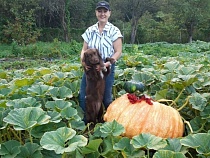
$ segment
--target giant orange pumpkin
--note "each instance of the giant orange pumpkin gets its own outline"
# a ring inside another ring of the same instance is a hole
[[[125,129],[125,133],[122,135],[131,138],[136,135],[143,133],[148,133],[164,138],[174,138],[182,136],[184,131],[184,125],[180,115],[178,111],[171,107],[151,100],[150,98],[146,97],[140,99],[136,97],[131,94],[124,94],[111,103],[108,108],[104,116],[104,120],[108,122],[115,120],[119,123],[123,125]]]

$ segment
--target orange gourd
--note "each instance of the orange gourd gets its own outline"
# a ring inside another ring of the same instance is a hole
[[[184,124],[178,111],[175,109],[171,107],[152,100],[147,97],[139,100],[133,100],[129,98],[129,96],[134,97],[130,95],[132,94],[125,94],[113,101],[109,106],[104,116],[104,120],[107,122],[110,122],[114,120],[123,125],[125,129],[125,133],[122,135],[131,138],[136,135],[138,135],[142,133],[148,133],[164,138],[173,138],[180,137],[183,135],[184,129]]]

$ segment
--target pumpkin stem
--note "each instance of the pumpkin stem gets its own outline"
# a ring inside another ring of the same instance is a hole
[[[186,88],[183,88],[177,97],[174,101],[175,103],[178,102],[179,99],[185,89]],[[173,102],[169,105],[172,106],[174,103]]]
[[[174,100],[163,99],[160,99],[156,101],[160,103],[162,102],[166,102],[168,106],[169,102],[172,102],[169,106],[175,105],[175,108],[177,106],[176,102],[172,101]]]
[[[191,96],[189,96],[186,98],[186,102],[178,109],[177,110],[177,111],[181,111],[184,107],[188,105],[189,99]]]
[[[193,132],[194,134],[192,127],[193,126],[191,126],[189,121],[186,121],[182,116],[183,121],[184,119],[184,124],[185,122],[188,126],[192,134]]]

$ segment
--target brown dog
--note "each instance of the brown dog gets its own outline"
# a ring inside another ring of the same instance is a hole
[[[83,61],[84,70],[86,74],[86,114],[85,112],[86,118],[86,122],[88,123],[92,122],[95,124],[98,122],[102,122],[103,108],[102,104],[105,87],[105,78],[110,72],[110,68],[106,68],[102,59],[97,49],[87,49],[84,53]]]

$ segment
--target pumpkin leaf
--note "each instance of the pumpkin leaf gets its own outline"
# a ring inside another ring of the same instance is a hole
[[[187,157],[183,154],[184,153],[171,151],[167,150],[161,150],[157,151],[154,155],[153,158],[185,158]]]
[[[208,103],[206,98],[204,98],[201,94],[197,93],[192,94],[192,97],[190,97],[189,101],[192,105],[192,108],[197,109],[195,110],[203,111],[207,104]]]
[[[56,76],[51,75],[53,74],[47,74],[42,77],[45,83],[45,84],[50,85],[54,85],[52,84],[60,79]]]
[[[13,80],[15,86],[20,87],[18,88],[25,86],[31,85],[35,82],[34,81],[33,79],[25,78],[21,78],[23,79],[19,79]]]
[[[94,140],[90,140],[88,144],[83,148],[82,149],[82,153],[85,155],[87,155],[91,157],[92,155],[93,157],[93,153],[96,157],[96,154],[98,158],[100,155],[99,150],[98,152],[99,147],[103,141],[102,139],[96,139]]]
[[[8,107],[19,108],[34,107],[41,107],[41,104],[39,102],[38,103],[36,99],[32,97],[27,97],[29,98],[24,98],[11,100],[6,103],[6,104]]]
[[[7,96],[13,91],[9,88],[3,88],[1,89],[0,90],[0,99],[2,97],[3,99],[6,95]]]
[[[151,85],[155,80],[155,76],[151,73],[147,73],[149,72],[145,73],[147,72],[137,72],[139,73],[135,73],[132,77],[132,80],[137,82],[141,82],[145,84],[146,85]]]
[[[7,72],[2,70],[0,70],[0,78],[2,79],[6,79],[7,77]]]
[[[181,144],[188,147],[196,149],[196,151],[200,154],[202,154],[210,156],[210,133],[199,133],[197,134],[191,134],[181,139]]]
[[[118,136],[125,132],[125,130],[123,126],[116,121],[115,120],[111,122],[106,122],[100,127],[100,131],[105,135],[105,137],[109,135],[116,136]]]
[[[61,114],[55,111],[47,111],[47,114],[51,117],[50,122],[58,123],[62,120],[61,115]]]
[[[20,142],[19,142],[15,140],[10,140],[6,142],[5,142],[0,145],[0,155],[1,157],[16,158],[17,154],[21,152],[20,151],[19,147],[21,146]]]
[[[116,150],[121,151],[122,156],[123,155],[126,155],[126,157],[141,157],[145,155],[145,152],[142,150],[137,150],[132,146],[134,145],[130,144],[130,139],[126,137],[123,137],[119,142],[114,144],[113,149]]]
[[[194,74],[196,70],[195,67],[189,67],[183,66],[178,70],[179,74],[184,75],[189,75]]]
[[[201,130],[199,129],[202,129],[203,125],[204,126],[206,122],[206,120],[203,120],[200,116],[199,118],[198,116],[190,120],[190,124],[192,128],[192,131],[193,129],[194,133],[198,133],[196,132]],[[187,126],[188,131],[190,131],[189,127]]]
[[[36,125],[40,125],[45,124],[49,122],[50,116],[47,115],[45,111],[44,112],[41,108],[35,107],[28,107],[26,108],[22,108],[11,110],[8,114],[3,120],[3,121],[13,125],[16,130],[26,130],[31,128],[35,126]]]
[[[52,70],[48,68],[40,68],[36,73],[36,75],[41,76],[48,74],[51,74],[52,72]]]
[[[50,122],[50,123],[37,126],[34,127],[31,131],[32,136],[34,136],[36,138],[41,138],[45,132],[52,131],[57,129],[61,127],[64,127],[66,124],[63,122],[56,123]]]
[[[34,85],[30,88],[28,88],[28,93],[31,94],[37,95],[40,96],[44,96],[48,91],[51,87],[46,85],[41,85],[35,84],[37,85]]]
[[[69,107],[64,108],[61,112],[61,116],[67,119],[70,119],[77,115],[77,110],[75,108]]]
[[[131,143],[134,147],[135,148],[139,149],[140,148],[144,148],[158,150],[165,147],[167,144],[166,140],[163,139],[159,137],[152,135],[148,133],[142,133],[142,134],[135,136],[132,138]]]
[[[168,90],[169,89],[162,89],[164,90],[158,91],[156,92],[155,96],[155,100],[158,100],[166,98]]]
[[[164,64],[164,68],[167,69],[169,70],[167,71],[174,72],[174,70],[177,70],[180,65],[181,64],[177,61],[170,61],[172,62],[168,62]]]
[[[191,85],[198,80],[196,77],[196,75],[178,75],[178,77],[182,79],[182,84],[186,87]]]
[[[66,81],[64,82],[64,86],[65,86],[71,89],[72,92],[74,97],[78,97],[79,92],[78,94],[78,92],[80,87],[80,82],[81,81],[77,80],[73,82]]]
[[[50,90],[50,94],[51,94],[53,99],[55,100],[59,99],[72,98],[73,97],[71,89],[68,88],[64,86],[60,87],[55,87]]]
[[[119,157],[120,153],[117,151],[113,149],[114,144],[118,142],[119,142],[120,138],[121,137],[114,137],[109,135],[108,137],[107,135],[107,137],[103,139],[103,145],[102,143],[103,151],[101,154],[103,157],[107,157],[107,158],[111,157],[115,158],[113,157]]]
[[[53,150],[58,154],[63,154],[63,153],[75,151],[78,148],[76,147],[81,147],[86,145],[87,143],[87,138],[81,135],[76,135],[76,131],[70,128],[65,127],[61,127],[55,131],[45,132],[40,141],[41,146],[45,149],[49,150]]]
[[[169,138],[165,141],[167,141],[167,145],[162,149],[164,150],[168,150],[176,152],[182,152],[184,150],[182,145],[181,144],[180,139],[176,138],[170,139],[172,138]]]
[[[71,107],[73,105],[71,104],[73,103],[62,100],[56,100],[54,101],[48,101],[45,106],[47,108],[52,109],[58,112],[59,112],[64,109],[68,107]]]
[[[34,72],[36,72],[36,69],[32,68],[28,68],[30,69],[26,69],[23,73],[26,75],[33,75]]]
[[[168,73],[164,75],[162,75],[160,76],[160,80],[163,82],[170,83],[170,82],[175,76],[175,74],[173,73]]]
[[[22,151],[15,157],[18,158],[28,158],[26,157],[35,158],[42,157],[41,148],[38,144],[34,143],[26,143],[26,145],[25,143],[23,147],[22,145],[20,149]]]
[[[53,151],[49,152],[49,150],[47,150],[43,149],[42,152],[43,158],[62,158],[62,155],[61,154],[57,154]]]
[[[210,121],[210,106],[206,106],[204,110],[202,111],[200,115],[201,115],[202,119],[206,119],[209,123]]]

